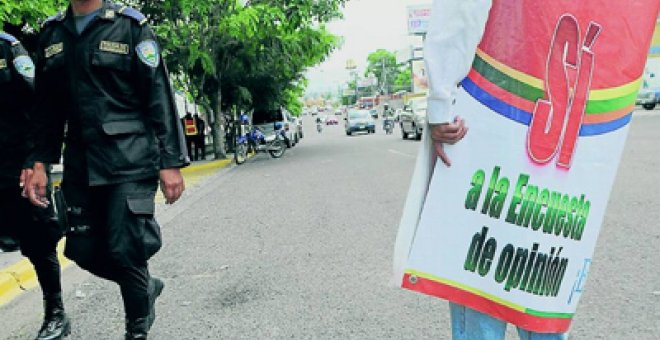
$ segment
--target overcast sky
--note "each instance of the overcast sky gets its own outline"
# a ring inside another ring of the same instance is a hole
[[[433,0],[350,0],[344,9],[344,19],[328,24],[328,29],[334,34],[344,38],[344,43],[341,48],[337,50],[323,63],[307,72],[307,76],[309,80],[308,93],[337,92],[340,86],[344,86],[349,77],[349,71],[345,69],[347,59],[353,59],[356,63],[361,76],[366,68],[366,59],[369,53],[381,48],[393,51],[403,49],[419,40],[407,35],[407,6],[417,4],[430,4]]]

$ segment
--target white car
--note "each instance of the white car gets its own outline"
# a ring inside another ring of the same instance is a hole
[[[295,133],[295,127],[291,120],[291,116],[283,107],[278,109],[273,109],[269,110],[259,109],[255,110],[252,114],[252,125],[260,129],[266,136],[272,135],[275,133],[274,126],[276,122],[281,123],[285,132],[287,147],[291,148],[295,145],[298,139]]]

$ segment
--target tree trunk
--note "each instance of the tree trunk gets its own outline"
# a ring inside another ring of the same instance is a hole
[[[214,143],[215,159],[224,159],[227,157],[225,145],[225,119],[224,115],[222,111],[222,93],[219,85],[217,92],[216,101],[216,108],[214,111],[215,118],[212,125],[213,143]]]

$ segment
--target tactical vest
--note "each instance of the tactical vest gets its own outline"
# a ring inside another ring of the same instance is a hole
[[[197,124],[195,119],[184,119],[184,125],[185,135],[188,136],[194,136],[198,134]]]

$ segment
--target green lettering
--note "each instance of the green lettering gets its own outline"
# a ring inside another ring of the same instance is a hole
[[[465,202],[465,208],[469,210],[476,210],[482,189],[485,178],[485,172],[481,169],[476,171],[472,177],[471,183],[472,187],[468,192]]]

